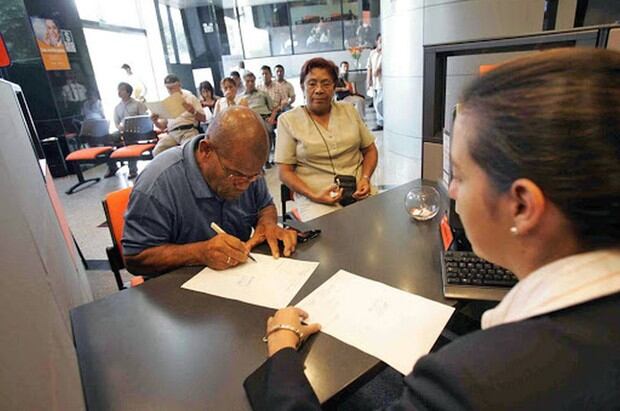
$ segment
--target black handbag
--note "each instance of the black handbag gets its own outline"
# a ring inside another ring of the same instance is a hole
[[[355,176],[347,175],[337,175],[334,177],[334,181],[338,186],[339,188],[343,190],[342,196],[339,202],[342,206],[346,206],[351,204],[357,201],[353,196],[353,194],[357,189],[356,179]]]

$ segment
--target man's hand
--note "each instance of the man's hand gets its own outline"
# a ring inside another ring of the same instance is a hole
[[[295,231],[281,228],[276,224],[259,224],[256,228],[254,235],[250,238],[246,244],[248,251],[267,240],[273,257],[279,258],[280,254],[278,244],[278,240],[282,240],[284,247],[283,253],[285,257],[290,256],[295,250],[297,242],[297,236]]]
[[[244,243],[237,238],[228,234],[219,234],[214,237],[204,242],[204,253],[202,257],[203,262],[209,267],[217,270],[221,270],[236,266],[247,261],[249,251]]]
[[[332,184],[325,190],[312,198],[313,201],[320,203],[331,205],[335,204],[341,200],[343,193],[343,189],[336,184]]]
[[[370,182],[368,178],[364,177],[362,177],[357,183],[357,189],[352,195],[353,198],[357,200],[361,200],[367,198],[370,194]]]

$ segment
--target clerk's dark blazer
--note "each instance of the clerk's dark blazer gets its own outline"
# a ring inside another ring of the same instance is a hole
[[[467,335],[420,359],[411,373],[404,378],[404,390],[400,399],[386,408],[394,410],[620,410],[620,292],[612,295],[558,311],[518,322],[501,325]],[[303,372],[302,358],[292,349],[283,349],[269,359],[245,381],[244,386],[253,410],[320,410],[320,405]]]

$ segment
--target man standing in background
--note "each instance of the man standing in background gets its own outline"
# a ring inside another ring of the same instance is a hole
[[[292,84],[285,79],[285,71],[282,65],[279,64],[275,66],[276,81],[281,88],[285,93],[287,97],[287,102],[283,108],[282,106],[282,111],[286,111],[292,108],[292,104],[294,103],[296,97],[294,87]]]
[[[129,65],[125,63],[121,67],[125,72],[127,77],[125,82],[131,84],[134,93],[133,97],[137,100],[144,103],[146,101],[145,97],[147,92],[147,89],[143,81],[133,74],[132,69]]]
[[[261,67],[262,84],[257,87],[257,89],[265,93],[270,97],[273,102],[275,110],[279,113],[281,111],[282,107],[286,105],[288,100],[286,93],[278,83],[273,81],[272,72],[270,67],[266,65]]]
[[[374,131],[378,131],[383,130],[383,96],[382,73],[382,40],[380,32],[376,38],[376,47],[370,54],[367,65],[367,89],[373,89],[373,103],[376,113],[376,118],[377,126],[371,130]]]

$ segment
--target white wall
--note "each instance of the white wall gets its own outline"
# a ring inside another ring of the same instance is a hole
[[[383,58],[384,82],[384,140],[388,141],[387,148],[414,161],[420,161],[423,149],[422,136],[423,45],[523,34],[542,31],[544,0],[381,0],[381,14],[384,54]],[[479,60],[464,58],[449,62],[447,81],[448,85],[447,104],[455,102],[463,86],[478,73]],[[558,12],[558,26],[566,27],[574,16],[575,0],[569,0],[561,5]],[[440,147],[427,146],[428,154],[425,158],[434,161],[432,165],[425,165],[425,169],[435,169],[440,174],[441,164]],[[485,63],[497,62],[498,58],[490,56],[484,58]]]

